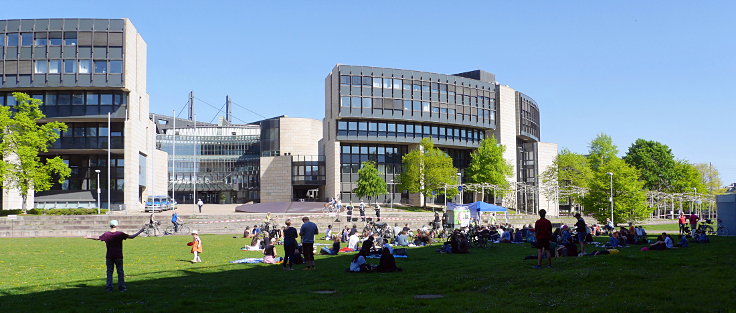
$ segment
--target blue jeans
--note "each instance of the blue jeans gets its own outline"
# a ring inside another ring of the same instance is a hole
[[[106,259],[107,272],[106,291],[113,291],[112,281],[113,283],[113,270],[114,266],[117,270],[118,278],[118,290],[123,291],[127,290],[124,279],[123,259],[110,259]]]
[[[330,249],[326,247],[322,247],[320,251],[322,255],[336,255],[337,253]]]

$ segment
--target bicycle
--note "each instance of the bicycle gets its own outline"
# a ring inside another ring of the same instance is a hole
[[[334,213],[338,213],[339,210],[336,207],[336,206],[329,204],[325,204],[323,207],[322,213],[327,214]]]
[[[693,232],[696,233],[704,233],[708,235],[715,235],[716,233],[714,229],[710,224],[713,222],[709,219],[704,220],[706,221],[700,223],[697,227],[697,229]]]
[[[147,237],[157,237],[165,235],[163,234],[160,228],[160,222],[156,222],[152,224],[151,223],[147,223],[143,233],[141,233],[142,236]]]
[[[180,223],[178,227],[178,231],[175,231],[175,227],[173,225],[169,226],[165,229],[165,235],[189,235],[191,232],[191,228],[186,224],[188,223]]]
[[[717,235],[722,235],[726,233],[726,229],[727,229],[725,225],[723,225],[721,218],[717,219]]]

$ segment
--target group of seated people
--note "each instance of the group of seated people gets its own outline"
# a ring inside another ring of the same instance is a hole
[[[363,242],[359,251],[353,258],[347,271],[352,272],[392,272],[401,271],[401,269],[397,267],[394,255],[393,256],[394,250],[389,242],[382,243],[383,239],[379,238],[377,239],[375,235],[370,234]],[[367,261],[368,256],[380,250],[380,257],[378,265],[374,266]]]
[[[648,244],[647,236],[646,232],[642,226],[630,226],[628,230],[623,226],[619,231],[615,231],[609,235],[609,241],[605,246],[613,248],[623,247],[628,245],[639,244]]]
[[[532,243],[536,241],[535,237],[535,233],[534,229],[532,225],[525,225],[521,228],[513,228],[510,224],[505,226],[501,226],[498,231],[493,227],[490,228],[491,237],[494,238],[494,233],[499,233],[499,237],[498,241],[502,243],[520,243],[527,242]]]
[[[469,241],[465,233],[464,233],[459,229],[455,229],[450,236],[441,249],[438,250],[438,252],[443,253],[464,254],[469,253],[469,248],[470,246]]]

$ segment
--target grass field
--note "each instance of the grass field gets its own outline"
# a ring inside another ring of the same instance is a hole
[[[350,254],[317,258],[317,271],[283,271],[276,265],[227,264],[230,260],[260,256],[259,252],[239,251],[245,240],[225,235],[203,235],[203,263],[190,264],[191,255],[186,244],[191,237],[136,238],[125,243],[125,267],[129,292],[104,292],[104,243],[80,238],[44,238],[0,239],[0,312],[145,312],[319,312],[323,311],[454,312],[501,311],[514,312],[547,311],[624,312],[715,312],[736,310],[736,270],[734,266],[736,238],[713,238],[711,244],[692,244],[690,248],[643,252],[636,246],[622,250],[620,255],[556,258],[554,268],[532,269],[533,261],[523,261],[522,257],[537,252],[526,245],[505,244],[486,249],[475,249],[465,255],[448,255],[435,253],[436,246],[410,249],[409,258],[396,260],[405,271],[398,273],[353,274],[344,272],[350,261]],[[437,299],[414,299],[418,294],[439,294],[445,297]],[[333,290],[334,294],[316,294],[317,290]]]

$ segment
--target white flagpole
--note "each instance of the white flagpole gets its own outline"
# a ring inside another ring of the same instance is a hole
[[[173,133],[171,137],[172,139],[172,173],[172,181],[171,179],[172,187],[172,201],[175,202],[175,178],[176,180],[175,171],[175,159],[176,153],[175,155],[176,141],[176,110],[173,110]]]
[[[108,113],[108,143],[107,166],[107,171],[108,175],[107,184],[107,197],[108,209],[108,213],[110,213],[112,209],[111,200],[111,181],[112,177],[111,172],[111,131],[111,113]]]
[[[196,214],[197,195],[197,191],[196,187],[197,183],[197,175],[198,167],[197,150],[198,148],[196,138],[197,138],[196,127],[197,126],[196,121],[196,114],[193,114],[194,130],[194,152],[193,150],[194,159],[193,157],[194,163],[194,171],[193,194],[193,214]]]

